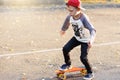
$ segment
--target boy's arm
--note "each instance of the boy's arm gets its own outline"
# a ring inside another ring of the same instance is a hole
[[[96,29],[95,31],[94,27],[89,20],[87,16],[83,15],[83,24],[85,27],[86,28],[90,31],[90,40],[89,44],[92,44],[94,41],[96,33]]]
[[[60,32],[61,35],[64,35],[66,30],[69,28],[70,22],[69,24],[70,16],[71,15],[68,15],[65,20]]]

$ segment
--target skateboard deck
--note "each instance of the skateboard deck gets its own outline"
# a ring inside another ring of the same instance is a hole
[[[56,70],[55,72],[58,78],[62,80],[66,80],[67,76],[64,74],[66,73],[79,72],[81,73],[78,75],[82,76],[86,75],[87,72],[85,68],[75,67],[70,68],[72,69],[62,70]]]

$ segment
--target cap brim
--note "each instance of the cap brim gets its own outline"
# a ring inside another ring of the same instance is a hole
[[[79,8],[84,11],[86,10],[86,9],[82,7]]]

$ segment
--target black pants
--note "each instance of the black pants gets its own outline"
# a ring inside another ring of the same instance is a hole
[[[75,47],[79,45],[81,45],[81,54],[80,59],[81,61],[84,65],[87,70],[88,73],[92,73],[92,70],[87,58],[89,47],[88,49],[88,44],[86,43],[79,42],[78,39],[77,41],[75,37],[72,37],[70,41],[68,41],[68,42],[63,48],[63,53],[65,61],[65,62],[67,65],[71,65],[71,62],[69,52]]]

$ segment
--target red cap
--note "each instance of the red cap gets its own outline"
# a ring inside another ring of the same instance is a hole
[[[80,0],[68,0],[67,5],[70,6],[76,7],[80,8],[81,4]]]
[[[68,3],[67,1],[66,5],[75,7],[79,8],[83,10],[87,10],[85,8],[81,7],[81,1],[79,0],[68,0]]]

